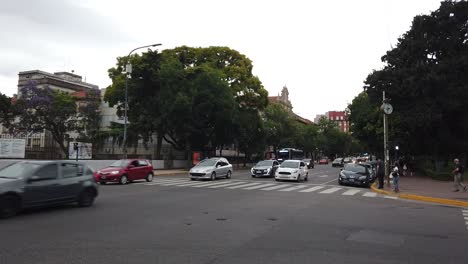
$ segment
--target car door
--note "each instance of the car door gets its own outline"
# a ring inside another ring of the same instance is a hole
[[[49,204],[57,202],[60,198],[60,193],[59,180],[58,176],[59,174],[58,167],[58,163],[50,163],[44,165],[34,172],[26,181],[25,189],[23,199],[24,207],[39,206]]]
[[[139,168],[139,165],[138,160],[134,160],[129,164],[127,168],[128,174],[128,179],[131,180],[135,180],[139,179],[140,176],[139,176],[141,172],[141,168]]]
[[[218,161],[215,166],[215,171],[217,176],[222,176],[223,174],[223,163],[220,161]]]
[[[307,169],[304,162],[302,160],[300,163],[300,171],[301,175],[305,176],[307,173]]]
[[[84,174],[84,168],[83,164],[79,164],[70,162],[63,162],[60,167],[61,171],[60,173],[61,179],[59,184],[60,192],[61,199],[66,200],[75,200],[81,190],[82,183]]]
[[[146,178],[146,177],[149,172],[149,164],[144,160],[139,160],[138,163],[139,167],[138,165],[139,170],[138,174],[139,179],[143,179]]]

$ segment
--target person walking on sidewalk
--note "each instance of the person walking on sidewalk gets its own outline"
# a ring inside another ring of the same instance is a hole
[[[377,162],[377,170],[376,175],[378,179],[378,189],[383,189],[384,181],[384,176],[385,172],[384,165],[383,161],[379,158]]]
[[[457,192],[461,189],[466,192],[467,191],[467,187],[463,184],[463,178],[464,168],[460,163],[459,159],[454,159],[455,167],[455,168],[452,172],[454,175],[454,188],[455,186],[454,192]]]

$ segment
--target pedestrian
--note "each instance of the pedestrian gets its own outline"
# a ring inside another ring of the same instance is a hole
[[[385,175],[384,162],[379,158],[378,157],[377,164],[377,170],[376,175],[378,179],[378,189],[383,189],[384,181],[384,173]]]
[[[407,174],[407,169],[408,171],[407,164],[408,163],[404,163],[403,168],[403,174],[402,172],[403,176],[406,176]]]
[[[394,192],[398,193],[399,191],[399,178],[400,174],[399,169],[397,165],[395,165],[392,172],[391,173],[392,179],[393,177]]]
[[[466,192],[467,191],[467,187],[461,182],[463,182],[463,178],[464,168],[460,163],[459,159],[456,158],[455,160],[454,158],[455,168],[452,172],[454,175],[454,188],[455,186],[454,192],[457,192],[461,189]]]

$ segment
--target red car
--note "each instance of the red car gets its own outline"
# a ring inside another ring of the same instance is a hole
[[[319,162],[319,164],[328,164],[328,159],[320,159]]]
[[[135,180],[140,180],[144,179],[148,182],[152,181],[154,176],[153,167],[149,161],[144,159],[124,159],[116,161],[109,166],[98,171],[95,176],[96,177],[96,181],[102,184],[106,184],[108,182],[117,182],[121,184],[126,184]]]

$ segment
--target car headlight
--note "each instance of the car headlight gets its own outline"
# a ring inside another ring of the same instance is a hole
[[[266,171],[267,174],[269,174],[271,170],[271,168],[268,168]]]
[[[360,175],[359,180],[366,180],[367,178],[367,176],[361,176]]]
[[[110,174],[114,175],[119,174],[119,171],[111,171]]]
[[[342,172],[340,172],[340,177],[345,178],[347,178],[345,174]]]
[[[254,168],[251,168],[251,172],[253,175],[254,172]]]
[[[298,173],[298,170],[294,170],[296,171],[293,171],[293,173]]]

